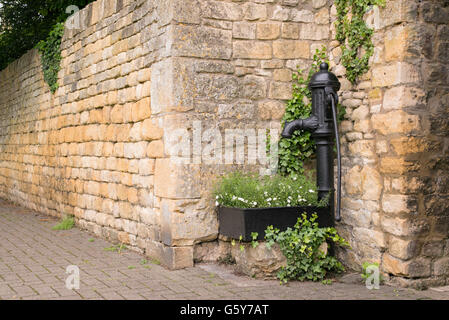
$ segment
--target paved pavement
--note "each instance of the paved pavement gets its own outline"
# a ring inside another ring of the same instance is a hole
[[[281,286],[276,280],[268,281],[257,280],[234,274],[231,266],[215,265],[200,265],[182,270],[170,271],[157,264],[157,262],[145,261],[145,257],[129,250],[114,250],[113,245],[88,233],[75,228],[65,231],[55,231],[51,229],[58,221],[53,218],[0,201],[0,299],[77,300],[81,299],[118,300],[223,300],[228,299],[259,300],[362,299],[449,299],[449,292],[421,291],[383,286],[378,290],[368,290],[363,285],[338,281],[330,285],[308,282],[294,282]],[[67,266],[78,266],[80,273],[80,290],[70,290],[66,288],[66,280],[71,274],[66,273]]]

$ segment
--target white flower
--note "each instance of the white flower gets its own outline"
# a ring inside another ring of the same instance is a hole
[[[216,197],[217,201],[219,198],[218,194]]]
[[[310,189],[309,191],[310,193],[314,193],[314,190]]]
[[[215,203],[216,206],[219,206],[219,202],[217,200]]]

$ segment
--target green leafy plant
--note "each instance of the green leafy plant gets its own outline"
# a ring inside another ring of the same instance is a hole
[[[257,232],[252,232],[251,235],[252,239],[251,244],[252,247],[254,248],[258,247],[259,243],[257,240],[257,239],[259,235]]]
[[[265,232],[266,245],[269,248],[276,243],[279,244],[281,251],[287,259],[287,265],[281,268],[277,275],[281,283],[286,283],[290,280],[298,280],[302,281],[306,280],[319,281],[323,281],[329,272],[340,272],[344,271],[343,265],[334,257],[329,255],[326,250],[322,250],[322,245],[327,242],[332,242],[336,245],[341,246],[350,246],[347,242],[339,236],[335,228],[329,227],[319,227],[316,221],[317,217],[316,212],[309,220],[305,212],[298,220],[294,227],[281,232],[280,230],[269,226]]]
[[[236,171],[228,174],[222,177],[216,184],[213,194],[215,198],[217,206],[243,208],[258,208],[279,207],[302,206],[326,206],[327,204],[325,199],[319,203],[315,183],[308,177],[301,175],[286,177],[280,175],[266,176],[260,176],[255,173],[244,173]]]
[[[335,0],[335,4],[337,9],[337,19],[335,23],[337,32],[337,40],[341,43],[342,51],[342,63],[346,70],[346,78],[354,84],[358,78],[369,70],[369,60],[374,52],[374,46],[372,42],[373,29],[369,28],[365,23],[364,16],[369,9],[374,5],[385,6],[385,0]]]
[[[53,227],[52,230],[69,230],[73,228],[75,224],[75,220],[73,216],[67,216],[58,224]]]
[[[57,90],[59,86],[57,82],[58,78],[58,73],[60,69],[61,55],[61,41],[64,31],[64,23],[58,23],[51,31],[47,39],[45,40],[41,40],[37,45],[38,50],[41,54],[42,62],[42,68],[44,76],[44,79],[49,86],[52,93],[53,93]]]

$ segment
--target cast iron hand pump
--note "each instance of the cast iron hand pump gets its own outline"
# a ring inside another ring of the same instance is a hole
[[[335,220],[340,222],[341,192],[341,163],[340,144],[337,119],[337,111],[338,97],[337,93],[341,86],[336,76],[332,73],[328,71],[329,67],[327,63],[320,64],[320,71],[313,75],[309,84],[309,88],[312,93],[312,114],[309,118],[296,120],[286,123],[282,135],[285,138],[291,138],[293,133],[297,130],[306,130],[311,131],[317,147],[317,175],[318,197],[319,201],[329,195],[329,202],[332,209],[334,209],[334,176],[333,136],[335,135],[337,149],[338,171],[337,202],[337,207],[335,211]]]

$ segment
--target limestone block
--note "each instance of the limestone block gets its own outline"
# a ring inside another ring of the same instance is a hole
[[[405,173],[415,171],[419,168],[419,166],[416,162],[412,161],[408,161],[403,158],[391,157],[385,157],[381,159],[380,164],[380,169],[382,173],[386,173],[403,175]]]
[[[298,24],[296,23],[282,23],[282,33],[281,31],[282,38],[289,39],[299,39],[299,35],[300,29]]]
[[[179,247],[172,247],[166,246],[158,242],[152,241],[150,240],[146,242],[146,248],[145,254],[149,257],[160,261],[162,265],[172,270],[187,268],[193,266],[193,246]]]
[[[257,26],[257,39],[266,40],[271,40],[276,39],[279,37],[281,24],[277,22],[267,22],[263,23],[258,23]]]
[[[265,79],[262,77],[250,75],[243,77],[241,83],[242,97],[245,98],[253,100],[263,98],[266,96],[267,87]]]
[[[194,262],[212,262],[223,261],[227,259],[230,259],[231,255],[231,245],[229,242],[221,241],[211,241],[207,242],[203,242],[198,244],[194,246]]]
[[[161,141],[163,140],[158,140],[154,141],[151,141],[148,145],[147,149],[146,150],[146,155],[150,158],[160,158],[164,157],[164,143]]]
[[[254,4],[256,3],[248,2],[250,3],[246,3],[243,7],[244,19],[252,21],[255,20],[263,20],[267,19],[267,6],[262,4]]]
[[[415,83],[419,81],[419,74],[415,66],[407,63],[401,62],[396,62],[389,65],[383,65],[376,67],[372,68],[372,85],[375,87],[384,87],[408,83]]]
[[[330,18],[329,9],[327,8],[322,8],[322,9],[318,11],[315,15],[314,20],[315,23],[324,25],[328,25],[330,22]]]
[[[147,140],[158,140],[162,138],[163,134],[163,129],[158,126],[150,119],[147,119],[142,123],[141,128],[141,135],[142,139]]]
[[[400,259],[405,260],[411,259],[413,257],[418,253],[418,249],[419,249],[417,241],[413,240],[404,240],[400,238],[394,237],[390,237],[389,242],[389,247],[388,252],[393,256]]]
[[[238,21],[243,19],[244,12],[242,7],[240,4],[227,2],[217,1],[201,1],[201,10],[203,17],[207,18],[211,18],[215,19],[222,20]]]
[[[218,235],[218,223],[216,215],[215,213],[204,210],[195,210],[195,203],[187,205],[181,201],[163,200],[161,203],[161,237],[164,244],[174,246],[182,246],[191,245],[203,241],[208,241],[216,239]]]
[[[239,59],[239,58],[244,59],[271,59],[273,50],[270,43],[266,42],[259,42],[253,41],[239,40],[233,42],[233,57]]]
[[[291,99],[292,95],[292,87],[291,83],[285,82],[275,82],[275,81],[270,84],[269,97],[269,98],[274,99],[288,100]]]
[[[256,37],[256,24],[247,22],[237,22],[233,23],[233,38],[236,39],[255,39]]]
[[[442,276],[442,275],[446,276],[449,275],[449,259],[448,257],[444,257],[434,262],[433,270],[433,274],[437,276]]]
[[[300,39],[303,40],[324,40],[328,39],[330,34],[329,31],[329,27],[324,25],[319,25],[312,23],[308,23],[310,24],[304,24],[300,29]]]
[[[400,109],[419,105],[424,104],[425,94],[422,89],[402,86],[399,86],[386,90],[384,95],[383,104],[383,109],[388,111],[389,110]]]
[[[244,250],[241,250],[239,245],[230,248],[236,263],[237,270],[247,275],[257,278],[264,278],[266,279],[275,278],[277,272],[282,266],[286,266],[286,259],[280,250],[279,246],[276,244],[269,250],[264,243],[260,243],[255,249],[249,244],[244,244]]]
[[[216,28],[192,26],[188,25],[178,25],[173,27],[172,35],[173,33],[172,54],[176,56],[197,57],[204,58],[229,59],[232,54],[232,48],[231,44],[232,36],[232,31],[216,29]]]
[[[273,54],[275,58],[286,59],[309,58],[310,52],[310,46],[307,41],[285,40],[278,40],[273,42]]]
[[[428,151],[431,147],[430,143],[425,139],[421,138],[417,138],[409,137],[411,138],[403,137],[402,138],[392,139],[390,142],[396,154],[400,156],[408,154],[419,153]]]
[[[396,133],[402,133],[407,134],[421,129],[421,123],[419,115],[412,115],[405,112],[401,110],[393,111],[383,114],[373,114],[372,119],[373,128],[383,135],[386,135]]]
[[[403,261],[392,256],[387,253],[383,255],[383,260],[382,267],[386,272],[391,273],[398,276],[417,277],[423,277],[430,276],[431,272],[430,267],[431,267],[430,260],[423,258],[419,258],[414,260],[408,261]]]
[[[406,58],[408,46],[409,39],[409,33],[410,31],[408,27],[398,26],[394,28],[389,30],[385,34],[385,61],[402,61]]]
[[[384,231],[392,234],[399,237],[410,236],[415,236],[424,234],[429,231],[429,225],[424,221],[414,220],[410,219],[398,218],[399,217],[394,218],[383,216],[381,219],[381,225]]]
[[[281,81],[288,82],[292,81],[292,71],[288,69],[275,69],[273,73],[273,80],[277,81]]]
[[[177,199],[200,198],[200,187],[197,182],[200,178],[198,165],[180,163],[173,159],[157,159],[155,169],[155,195],[159,197]]]

